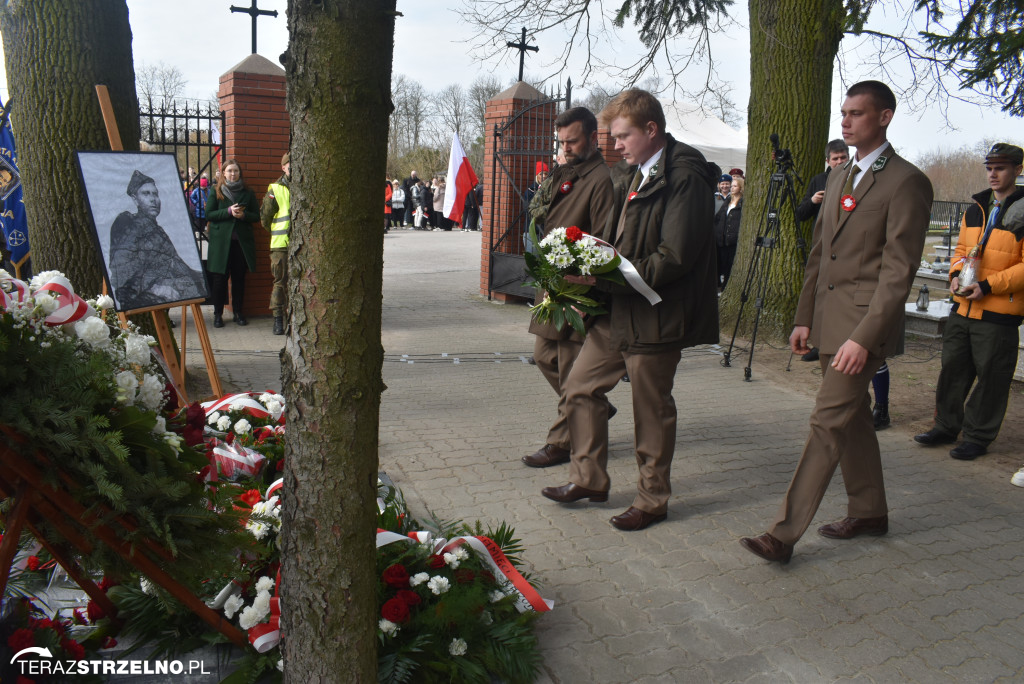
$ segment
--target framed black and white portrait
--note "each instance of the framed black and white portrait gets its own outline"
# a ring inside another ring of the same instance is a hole
[[[124,312],[159,308],[179,303],[206,299],[209,294],[175,158],[171,153],[110,152],[76,152],[93,224],[96,240],[104,263],[107,281],[117,310]]]

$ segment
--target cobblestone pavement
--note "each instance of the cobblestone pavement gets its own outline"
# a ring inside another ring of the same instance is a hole
[[[610,499],[607,504],[559,505],[540,496],[540,488],[567,482],[567,465],[538,471],[524,466],[519,459],[542,445],[556,399],[537,369],[525,363],[532,351],[525,306],[493,304],[477,293],[480,234],[395,231],[385,237],[384,331],[386,391],[381,401],[380,466],[402,487],[412,507],[444,518],[511,523],[525,542],[527,567],[556,608],[537,623],[544,660],[541,682],[1004,682],[1024,680],[1024,491],[1008,484],[1009,473],[949,459],[944,450],[921,449],[898,427],[880,433],[891,512],[889,536],[840,542],[817,536],[815,526],[845,516],[845,496],[838,474],[813,525],[787,567],[764,563],[741,548],[738,538],[765,530],[789,480],[807,432],[810,398],[760,379],[744,383],[742,367],[722,368],[716,348],[685,351],[676,379],[678,437],[668,521],[641,532],[621,533],[607,519],[631,505],[637,474],[632,452],[632,414],[628,383],[609,394],[620,413],[611,421]],[[235,388],[280,388],[277,341],[269,317],[250,317],[251,325],[210,331],[222,377]]]

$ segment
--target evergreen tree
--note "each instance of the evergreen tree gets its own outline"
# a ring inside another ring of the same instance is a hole
[[[1017,0],[976,0],[960,5],[960,16],[955,28],[949,33],[926,32],[922,34],[932,49],[949,58],[948,69],[956,73],[963,87],[984,90],[994,94],[1001,104],[1003,110],[1015,116],[1024,116],[1024,22],[1024,4]],[[932,19],[941,20],[944,15],[940,0],[919,0],[918,9],[926,9]]]
[[[288,6],[289,48],[284,59],[288,82],[288,107],[292,128],[291,160],[290,331],[282,356],[288,427],[283,518],[282,594],[285,673],[287,681],[375,682],[377,611],[374,533],[375,528],[379,403],[383,387],[381,329],[383,245],[380,223],[380,179],[385,175],[396,0],[290,0]]]

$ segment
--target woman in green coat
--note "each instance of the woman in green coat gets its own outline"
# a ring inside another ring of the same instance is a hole
[[[243,312],[246,270],[255,271],[255,245],[252,224],[259,220],[259,209],[254,193],[243,181],[239,164],[235,159],[229,159],[221,169],[220,179],[207,201],[206,214],[208,222],[208,269],[214,307],[214,327],[224,327],[222,315],[224,306],[227,301],[229,276],[231,281],[231,303],[234,314],[234,321],[239,325],[248,325]]]

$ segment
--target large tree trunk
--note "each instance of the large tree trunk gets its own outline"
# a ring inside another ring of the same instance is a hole
[[[327,681],[376,682],[376,610],[375,527],[379,403],[382,384],[381,306],[383,236],[380,181],[385,175],[395,12],[395,0],[290,0],[288,8],[290,39],[286,65],[292,136],[291,154],[290,329],[282,357],[288,424],[283,523],[282,624],[286,680],[298,682]]]
[[[101,258],[95,246],[84,193],[73,154],[75,150],[109,150],[109,143],[94,87],[100,83],[108,86],[125,149],[138,150],[139,125],[128,11],[125,0],[76,0],[70,3],[47,0],[20,0],[3,3],[0,20],[9,89],[14,101],[12,119],[16,132],[34,271],[54,269],[63,271],[84,297],[100,292],[103,271]]]
[[[770,134],[778,133],[782,146],[791,150],[797,172],[805,183],[814,175],[824,170],[824,153],[828,133],[834,63],[843,28],[845,15],[842,0],[750,0],[751,91],[748,109],[748,145],[744,207],[739,245],[730,280],[720,303],[723,335],[728,339],[733,333],[758,231],[762,228],[773,167]],[[773,251],[762,247],[757,272],[765,276],[765,295],[758,337],[776,342],[786,339],[792,329],[795,310],[802,283],[804,264],[798,248],[798,232],[788,202],[781,212],[780,241]],[[740,334],[750,334],[754,320],[758,278],[753,278],[739,328]],[[810,250],[811,224],[798,226]],[[795,184],[797,203],[803,197],[804,186]]]

